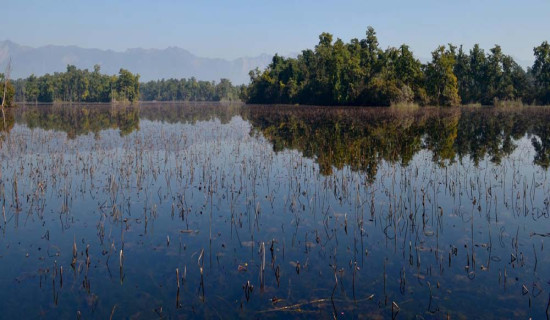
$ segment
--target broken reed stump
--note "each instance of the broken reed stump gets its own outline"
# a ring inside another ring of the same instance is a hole
[[[399,314],[400,308],[396,302],[394,300],[392,303],[392,319],[396,319],[398,312]]]
[[[77,251],[76,238],[74,238],[73,242],[73,246],[72,250],[73,256],[71,265],[73,268],[74,269],[76,265],[77,259]]]

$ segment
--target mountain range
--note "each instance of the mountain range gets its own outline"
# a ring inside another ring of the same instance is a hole
[[[249,71],[257,67],[263,70],[271,61],[272,55],[264,54],[254,57],[244,57],[232,60],[199,57],[184,49],[177,47],[171,47],[164,49],[146,49],[138,48],[119,51],[83,48],[75,46],[64,46],[50,45],[35,48],[21,45],[8,40],[0,42],[0,72],[4,71],[11,57],[12,63],[11,79],[27,78],[32,74],[39,76],[49,73],[65,71],[68,64],[74,65],[78,68],[93,70],[94,64],[100,64],[101,72],[107,74],[117,74],[120,68],[124,68],[134,73],[140,74],[141,81],[155,80],[165,78],[187,78],[194,77],[200,80],[212,81],[224,78],[231,80],[233,84],[249,83]]]
[[[164,49],[150,49],[136,48],[119,51],[83,48],[75,46],[63,46],[51,45],[36,47],[23,46],[8,40],[0,41],[0,72],[4,71],[10,58],[12,59],[12,69],[11,78],[15,79],[28,77],[32,74],[39,76],[49,73],[65,71],[68,64],[72,64],[81,69],[93,70],[94,65],[99,64],[101,68],[101,72],[107,74],[117,74],[121,67],[140,75],[141,81],[175,78],[187,78],[194,77],[199,80],[218,81],[222,78],[227,78],[234,84],[244,84],[249,82],[249,71],[258,68],[263,69],[272,61],[272,55],[264,54],[254,57],[244,57],[231,60],[212,58],[199,57],[182,48],[176,47],[171,47]],[[516,61],[524,68],[530,67],[534,61],[517,59]],[[431,59],[420,56],[419,60],[423,63],[428,63]],[[296,57],[298,53],[290,53],[289,57]]]

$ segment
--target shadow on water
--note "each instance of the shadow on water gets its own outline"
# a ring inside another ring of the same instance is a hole
[[[0,294],[1,317],[50,318],[289,318],[392,318],[396,319],[487,318],[548,318],[550,284],[550,256],[545,249],[550,205],[549,161],[550,157],[550,111],[544,108],[500,109],[494,108],[418,109],[263,106],[199,103],[151,103],[136,105],[77,105],[23,106],[9,112],[0,149],[0,285],[5,288]]]

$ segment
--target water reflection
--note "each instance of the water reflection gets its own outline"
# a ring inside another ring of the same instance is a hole
[[[153,121],[159,121],[174,124],[174,123],[193,124],[204,121],[209,121],[218,119],[222,124],[226,124],[235,116],[239,115],[241,110],[241,104],[237,103],[229,103],[191,102],[184,103],[141,103],[141,118]]]
[[[190,103],[164,103],[160,104],[150,103],[123,105],[94,104],[90,105],[57,104],[53,105],[22,105],[21,107],[7,110],[7,130],[3,126],[3,122],[0,122],[1,131],[10,131],[16,122],[32,129],[37,128],[65,132],[71,140],[78,136],[92,133],[96,135],[101,131],[111,129],[119,130],[122,137],[139,129],[140,119],[170,123],[188,123],[193,124],[199,121],[207,121],[218,119],[224,124],[228,123],[234,117],[240,113],[240,105],[236,104],[192,102]]]
[[[548,250],[545,246],[550,215],[550,185],[548,181],[548,110],[539,108],[511,109],[411,109],[311,108],[155,103],[132,106],[26,106],[14,111],[13,121],[0,149],[0,286],[13,289],[0,291],[1,317],[52,318],[225,318],[444,318],[546,318],[550,275]]]
[[[176,124],[185,123],[194,124],[198,121],[218,120],[225,125],[235,116],[241,116],[252,124],[254,133],[260,133],[270,141],[275,151],[294,149],[300,151],[305,157],[314,158],[320,166],[323,174],[330,175],[334,170],[349,166],[354,170],[364,171],[370,179],[376,175],[378,165],[382,160],[408,165],[413,156],[424,149],[432,152],[434,162],[443,165],[469,157],[476,165],[486,157],[497,164],[516,149],[516,141],[528,135],[535,150],[534,163],[548,169],[550,163],[550,109],[542,107],[531,107],[520,109],[490,108],[431,108],[409,109],[375,108],[298,107],[286,106],[242,106],[238,104],[200,103],[144,103],[140,105],[117,106],[105,105],[89,105],[82,107],[72,105],[38,106],[25,106],[7,111],[7,131],[11,130],[16,122],[30,127],[65,132],[70,139],[91,133],[98,134],[101,130],[116,129],[123,136],[139,129],[140,119]],[[0,121],[1,130],[5,131],[4,124]]]
[[[13,127],[15,123],[14,110],[10,108],[5,110],[5,118],[4,120],[0,114],[0,132],[9,132]]]
[[[52,130],[65,132],[68,138],[73,139],[81,135],[85,135],[92,133],[97,135],[100,131],[110,129],[115,129],[119,130],[122,136],[126,135],[134,131],[139,129],[139,107],[135,106],[112,106],[103,104],[78,106],[63,104],[58,105],[46,106],[23,106],[15,110],[18,123],[23,123],[29,128],[40,128],[46,130]]]
[[[287,149],[297,149],[307,157],[315,158],[324,174],[332,174],[333,168],[340,169],[346,166],[363,171],[371,178],[376,175],[378,164],[382,161],[398,162],[407,166],[415,154],[422,150],[431,150],[433,161],[442,165],[461,160],[468,156],[476,165],[486,157],[496,164],[515,150],[516,145],[514,141],[530,135],[536,152],[534,162],[545,168],[549,167],[548,157],[550,112],[549,108],[537,107],[518,109],[486,108],[463,108],[459,109],[425,108],[408,110],[385,108],[280,107],[267,106],[246,106],[244,111],[255,130],[269,139],[276,151]]]

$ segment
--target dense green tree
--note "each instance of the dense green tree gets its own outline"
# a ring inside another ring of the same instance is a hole
[[[395,71],[401,92],[399,102],[412,102],[415,100],[424,105],[427,101],[426,91],[424,90],[423,75],[421,68],[421,64],[419,60],[415,58],[412,52],[407,45],[402,45],[399,49],[398,55],[395,62]],[[409,92],[413,92],[414,96],[411,96]]]
[[[501,47],[497,45],[494,48],[490,49],[490,53],[487,59],[486,72],[485,77],[487,84],[485,95],[482,100],[485,104],[489,104],[492,102],[491,100],[499,98],[503,89],[503,73],[502,64],[503,56],[502,52]]]
[[[361,65],[365,70],[367,77],[371,77],[377,72],[376,67],[378,64],[378,59],[381,54],[382,56],[382,51],[379,47],[379,43],[374,28],[368,26],[366,33],[366,38],[360,41],[362,49],[361,61]]]
[[[40,93],[39,84],[38,80],[33,74],[28,78],[27,79],[25,85],[25,89],[26,99],[31,102],[36,102],[38,101],[38,97]]]
[[[546,41],[539,46],[534,49],[535,60],[532,71],[535,79],[536,87],[536,91],[538,102],[545,104],[550,104],[550,44]]]
[[[186,79],[165,79],[139,84],[139,77],[124,69],[112,76],[100,74],[100,65],[95,66],[92,72],[69,65],[65,72],[13,81],[16,100],[42,102],[64,101],[85,102],[134,101],[200,101],[243,100],[249,103],[387,106],[394,104],[409,103],[451,106],[474,103],[499,105],[509,102],[550,104],[550,46],[547,41],[534,49],[536,60],[533,68],[526,71],[496,45],[486,54],[477,44],[468,52],[461,46],[438,47],[432,54],[432,60],[425,65],[420,62],[406,44],[381,50],[374,28],[368,27],[364,39],[353,39],[346,43],[340,39],[336,39],[329,33],[322,33],[315,48],[303,50],[297,58],[286,58],[275,54],[270,64],[263,70],[250,70],[250,83],[245,86],[233,86],[229,80],[221,79],[218,83],[211,81],[200,81],[194,78]]]
[[[308,104],[331,105],[376,105],[380,106],[403,103],[446,105],[457,105],[465,103],[498,104],[503,101],[516,101],[528,103],[533,101],[533,78],[543,79],[545,57],[541,60],[537,73],[526,72],[509,56],[504,54],[498,45],[491,49],[487,56],[477,43],[468,53],[462,46],[458,47],[452,45],[435,49],[431,63],[423,65],[414,56],[409,47],[405,45],[395,48],[380,49],[376,33],[373,28],[368,27],[365,39],[353,39],[346,43],[339,39],[334,40],[330,33],[322,33],[319,37],[319,41],[313,50],[305,50],[294,60],[275,55],[265,70],[254,70],[250,72],[251,82],[247,87],[241,89],[241,99],[251,103]],[[544,80],[538,80],[538,99],[545,102],[544,93],[550,91]],[[544,57],[544,49],[539,49],[540,55]]]
[[[470,58],[467,53],[463,50],[463,46],[460,46],[459,50],[455,58],[454,74],[457,76],[458,85],[458,89],[461,100],[464,103],[470,103],[472,100],[471,91],[470,93],[472,79],[470,62]]]
[[[111,93],[112,87],[109,76],[103,75],[99,72],[101,71],[100,65],[94,65],[94,70],[89,76],[89,91],[88,100],[92,101],[103,102],[109,102]]]
[[[511,79],[515,94],[515,100],[521,100],[522,102],[531,104],[534,100],[534,92],[533,94],[534,87],[532,77],[530,70],[526,71],[518,64],[512,60],[511,71]]]
[[[207,81],[199,81],[193,77],[189,79],[164,79],[155,81],[151,81],[140,84],[140,99],[144,101],[233,101],[238,100],[241,92],[241,87],[233,86],[228,79],[221,79],[219,83]]]
[[[432,53],[432,62],[427,65],[426,70],[426,82],[427,90],[433,104],[445,106],[455,106],[460,104],[460,98],[458,94],[458,81],[456,76],[453,71],[455,63],[454,47],[450,46],[447,50],[444,46],[441,46]]]
[[[347,44],[340,39],[333,40],[333,36],[327,32],[319,35],[319,42],[314,50],[305,50],[295,59],[288,59],[275,55],[270,65],[262,73],[258,70],[251,72],[251,84],[243,92],[245,100],[252,103],[290,103],[352,105],[389,105],[390,103],[413,102],[425,103],[427,99],[423,83],[424,79],[421,68],[421,64],[413,55],[408,46],[404,45],[399,48],[390,48],[385,51],[379,49],[375,31],[369,27],[364,40],[353,39]]]
[[[122,68],[118,76],[112,76],[101,74],[99,65],[94,65],[94,71],[90,72],[86,69],[82,70],[75,67],[76,66],[69,65],[64,73],[47,74],[43,76],[39,77],[32,75],[26,79],[22,79],[15,81],[16,87],[17,101],[40,102],[69,101],[70,102],[99,102],[122,101],[137,101],[139,98],[139,75],[135,75]]]
[[[43,102],[54,102],[56,95],[56,88],[59,87],[59,81],[53,76],[47,74],[44,76],[39,78],[38,81],[39,92],[38,97],[38,101]],[[61,94],[58,95],[61,96]],[[27,99],[28,101],[28,96]]]
[[[236,90],[234,88],[230,80],[223,78],[221,78],[219,83],[215,86],[216,98],[220,100],[237,100],[238,98],[238,94]]]
[[[125,69],[120,69],[118,79],[113,79],[113,83],[115,87],[115,95],[114,99],[122,101],[129,101],[133,102],[139,100],[139,75],[135,75]]]
[[[471,79],[469,82],[469,97],[470,99],[466,102],[481,102],[486,91],[487,86],[486,71],[487,66],[486,57],[484,50],[480,48],[481,47],[476,43],[470,52],[470,73]]]

